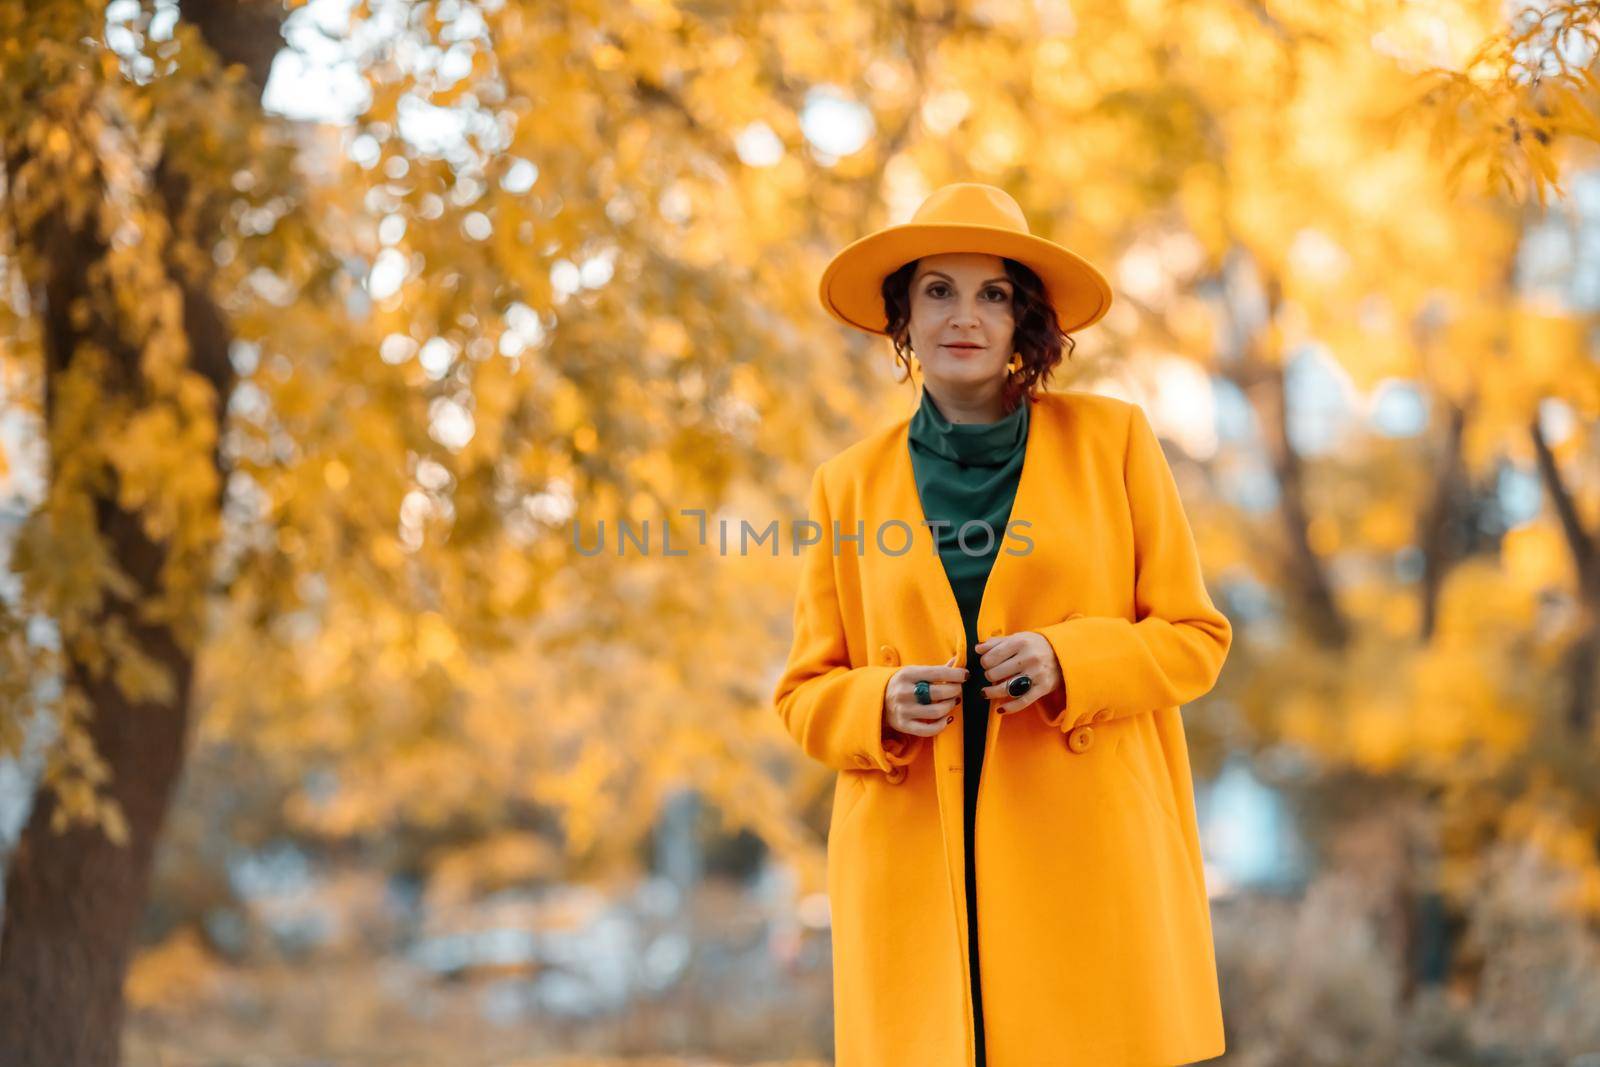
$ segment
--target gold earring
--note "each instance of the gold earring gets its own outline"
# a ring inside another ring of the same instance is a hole
[[[1020,353],[1014,353],[1012,360],[1007,364],[1007,369],[1010,373],[1014,374],[1018,372],[1022,369],[1023,365]]]

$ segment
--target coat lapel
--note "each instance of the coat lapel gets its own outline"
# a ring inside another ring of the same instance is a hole
[[[912,548],[902,559],[912,569],[911,585],[923,595],[929,618],[935,621],[940,635],[938,648],[963,651],[965,646],[964,627],[959,606],[939,556],[933,530],[926,524],[926,517],[915,482],[915,474],[909,447],[909,418],[894,434],[891,515],[912,525]]]
[[[987,578],[979,609],[977,631],[979,641],[1011,631],[1019,622],[1007,608],[1027,601],[1026,582],[1037,573],[1034,554],[1020,555],[1008,550],[1009,537],[1006,533],[1013,523],[1028,522],[1022,529],[1038,550],[1041,527],[1049,524],[1049,517],[1041,515],[1045,486],[1054,482],[1048,467],[1052,458],[1059,454],[1054,436],[1057,428],[1054,417],[1059,409],[1053,404],[1041,401],[1029,413],[1030,421],[1023,462],[1012,507],[1005,526],[998,534],[1000,547]],[[995,752],[1003,716],[993,713],[993,708],[1010,698],[991,700],[987,722],[984,765],[990,764],[989,755]],[[975,662],[972,669],[982,670]]]

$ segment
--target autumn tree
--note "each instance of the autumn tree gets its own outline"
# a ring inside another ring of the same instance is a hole
[[[220,528],[220,424],[236,379],[227,296],[256,256],[241,216],[274,212],[273,197],[293,194],[286,153],[264,138],[258,104],[280,12],[270,5],[185,4],[185,22],[170,39],[125,53],[108,46],[104,10],[86,3],[51,3],[0,8],[0,141],[5,179],[3,245],[12,301],[5,308],[3,343],[9,380],[32,400],[50,476],[12,549],[25,597],[4,616],[12,683],[1,719],[8,748],[16,748],[46,677],[58,673],[63,687],[53,707],[60,736],[7,875],[0,959],[0,1058],[19,1064],[115,1062],[120,1031],[121,983],[158,835],[184,758],[195,656]],[[48,654],[28,637],[34,612],[55,625]],[[240,259],[218,264],[222,233]]]

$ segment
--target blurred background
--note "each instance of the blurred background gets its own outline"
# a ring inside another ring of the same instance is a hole
[[[799,518],[815,464],[915,405],[883,342],[840,328],[817,305],[816,280],[832,253],[952,180],[988,181],[1015,195],[1034,230],[1106,267],[1117,301],[1051,383],[1139,402],[1162,438],[1235,646],[1215,691],[1185,708],[1233,1065],[1600,1065],[1600,222],[1598,2],[1537,4],[1438,0],[805,0],[798,2],[11,0],[0,4],[0,759],[0,1060],[10,1064],[824,1064],[831,1061],[829,918],[822,874],[833,774],[801,757],[768,703],[789,644],[798,560],[738,536]]]

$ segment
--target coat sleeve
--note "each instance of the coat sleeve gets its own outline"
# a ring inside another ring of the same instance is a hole
[[[793,618],[793,639],[787,662],[773,696],[773,705],[789,734],[807,755],[835,769],[875,769],[886,772],[910,763],[926,738],[899,734],[883,724],[883,702],[888,682],[898,668],[886,665],[851,666],[835,574],[833,525],[820,467],[813,475],[808,496],[808,515],[821,529],[819,540],[806,548]]]
[[[1232,642],[1230,621],[1216,608],[1204,584],[1196,545],[1170,467],[1142,408],[1131,404],[1123,469],[1135,543],[1135,622],[1121,617],[1076,615],[1039,629],[1057,655],[1064,682],[1064,694],[1052,693],[1035,703],[1046,722],[1068,732],[1106,710],[1110,719],[1187,703],[1213,688]]]

